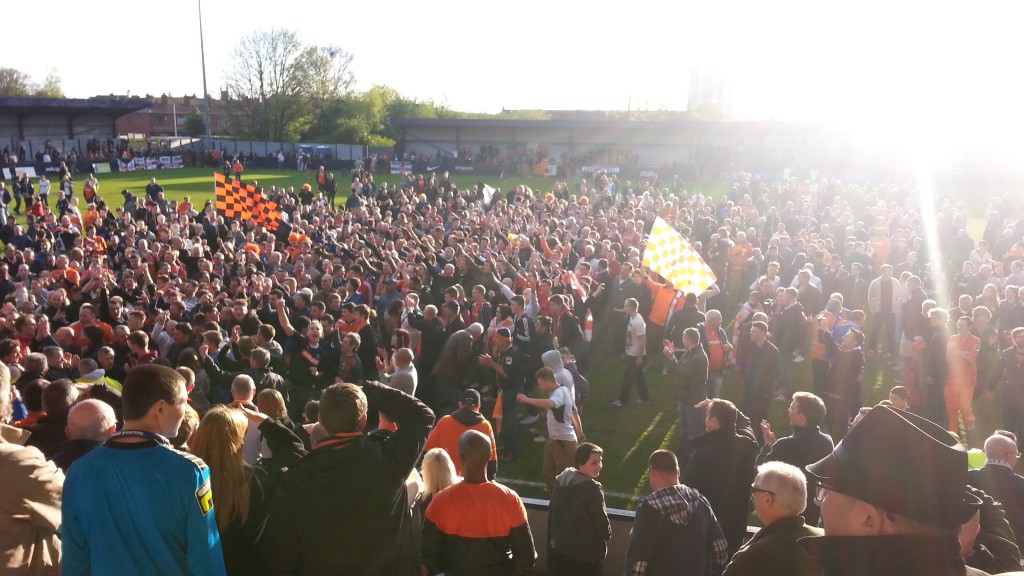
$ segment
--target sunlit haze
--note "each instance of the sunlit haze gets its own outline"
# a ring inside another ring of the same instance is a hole
[[[686,109],[690,68],[711,68],[734,78],[733,118],[824,121],[850,129],[866,141],[933,141],[945,137],[997,144],[1024,124],[1024,84],[1016,60],[1024,51],[1024,37],[1016,30],[1024,9],[1017,3],[932,3],[710,2],[672,3],[641,0],[627,3],[523,2],[491,4],[458,0],[439,3],[413,2],[228,2],[208,0],[203,4],[209,91],[217,96],[237,38],[259,28],[283,27],[296,31],[304,42],[339,45],[355,55],[354,70],[360,88],[385,83],[412,97],[436,100],[458,110],[496,112],[506,109]],[[197,6],[195,0],[167,4],[144,2],[121,6],[54,0],[36,15],[6,28],[4,65],[22,69],[39,81],[55,68],[69,97],[86,97],[99,94],[202,94]]]

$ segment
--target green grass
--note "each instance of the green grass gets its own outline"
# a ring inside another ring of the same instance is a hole
[[[596,361],[589,379],[591,383],[591,396],[583,417],[584,428],[588,440],[602,446],[605,452],[601,479],[607,494],[607,505],[613,508],[634,509],[638,499],[650,493],[646,463],[651,452],[660,448],[674,449],[677,443],[678,419],[670,378],[661,375],[661,370],[652,368],[646,373],[652,401],[649,405],[632,405],[619,409],[610,408],[610,403],[617,398],[622,371],[620,357],[596,354]],[[508,483],[525,497],[547,498],[545,487],[534,485],[541,481],[543,444],[534,444],[529,435],[521,430],[519,436],[522,456],[518,461],[501,465],[498,479],[513,480]],[[864,376],[863,399],[865,405],[871,405],[885,398],[901,373],[877,357],[867,359]],[[999,423],[998,408],[995,399],[979,399],[974,405],[982,438],[991,433]],[[789,401],[772,400],[768,418],[778,438],[791,433],[786,412]],[[809,356],[807,361],[791,365],[792,391],[813,389]],[[723,397],[737,402],[742,398],[741,385],[737,374],[728,372],[723,387]],[[600,339],[598,350],[602,349],[606,335],[595,335],[595,339]],[[525,486],[517,481],[534,483]]]
[[[649,493],[646,462],[651,452],[660,448],[673,448],[677,442],[677,415],[669,378],[662,376],[660,369],[650,369],[647,374],[652,404],[613,409],[608,405],[617,397],[622,371],[620,356],[603,354],[609,334],[596,332],[591,375],[591,397],[583,417],[587,439],[600,445],[605,449],[605,465],[601,478],[608,496],[608,507],[633,509],[638,499]],[[98,175],[101,195],[114,205],[120,205],[120,190],[127,188],[140,197],[152,176],[165,188],[167,199],[180,200],[187,195],[198,206],[213,196],[213,168],[189,169],[103,174]],[[521,457],[517,462],[504,464],[499,468],[499,479],[506,480],[523,496],[547,498],[541,475],[543,444],[535,444],[522,426],[520,432]],[[864,376],[864,404],[874,403],[886,397],[900,373],[876,358],[868,358]],[[524,184],[538,191],[546,191],[554,185],[556,179],[483,177],[471,175],[455,175],[454,179],[459,188],[467,188],[482,180],[493,186],[507,189],[517,184]],[[265,186],[299,187],[306,182],[313,184],[314,179],[296,171],[253,170],[244,173],[244,180],[256,180]],[[976,404],[979,426],[983,434],[991,432],[998,424],[998,410],[993,399],[981,399]],[[787,401],[773,401],[768,418],[779,437],[790,433],[786,412]],[[811,390],[811,365],[809,361],[791,366],[794,390]],[[728,373],[723,388],[723,396],[733,400],[741,399],[741,387],[735,374]],[[727,190],[725,182],[697,183],[708,194],[719,195]],[[337,173],[341,198],[346,197],[351,177]],[[375,175],[375,180],[393,185],[400,183],[401,175]],[[971,230],[973,236],[979,236],[983,222],[974,221]],[[490,406],[485,406],[485,413],[490,416]]]
[[[127,189],[138,196],[144,195],[145,189],[151,178],[155,177],[164,190],[166,199],[180,201],[188,195],[193,203],[201,207],[206,199],[212,199],[214,194],[214,168],[184,168],[120,173],[98,174],[100,195],[109,205],[118,206],[122,203],[120,190]],[[256,181],[263,186],[294,187],[298,190],[306,182],[316,187],[316,174],[307,177],[306,173],[287,170],[265,170],[253,169],[243,172],[243,181]],[[517,184],[524,184],[536,190],[547,191],[559,180],[538,178],[521,178],[500,180],[497,176],[491,177],[468,175],[454,175],[453,180],[460,189],[468,188],[482,180],[492,186],[506,190]],[[339,199],[347,198],[351,180],[351,175],[335,172],[339,189]],[[375,174],[374,179],[377,184],[387,182],[390,187],[399,185],[402,177],[398,175],[388,175]],[[76,197],[80,197],[81,188],[85,175],[79,174],[76,178]]]

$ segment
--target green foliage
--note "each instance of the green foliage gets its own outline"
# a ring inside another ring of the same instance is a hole
[[[34,82],[29,74],[13,68],[0,68],[0,96],[21,97],[33,96],[47,98],[65,98],[61,86],[61,78],[53,71],[49,72],[41,86]]]
[[[0,96],[22,97],[31,95],[33,91],[31,77],[27,74],[19,70],[11,68],[0,68]]]
[[[713,102],[705,102],[695,106],[689,111],[692,115],[694,119],[704,121],[723,121],[731,119],[719,103]]]
[[[237,135],[268,140],[287,141],[300,139],[313,125],[319,112],[349,92],[354,79],[349,69],[353,57],[339,47],[304,45],[293,31],[278,29],[257,31],[241,40],[233,52],[231,68],[227,74],[229,92],[235,106],[239,110],[233,130]]]
[[[189,135],[194,137],[204,135],[206,132],[206,125],[204,117],[198,108],[193,107],[188,117],[186,129]]]
[[[47,98],[65,98],[61,85],[61,77],[54,71],[50,71],[47,75],[41,87],[36,90],[35,96]]]

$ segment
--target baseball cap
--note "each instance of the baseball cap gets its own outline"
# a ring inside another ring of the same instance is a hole
[[[479,406],[481,401],[481,394],[476,390],[471,388],[465,390],[460,401],[460,403],[470,406]]]
[[[497,336],[506,339],[511,340],[512,336],[511,331],[507,328],[499,328],[496,332]]]

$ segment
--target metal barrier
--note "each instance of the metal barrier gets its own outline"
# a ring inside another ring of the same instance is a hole
[[[607,509],[612,528],[612,537],[609,543],[607,555],[603,564],[603,574],[610,576],[622,576],[630,539],[630,535],[635,515],[634,511],[615,509]],[[539,499],[523,498],[538,555],[538,559],[534,570],[534,574],[546,574],[547,556],[549,501]],[[758,527],[748,526],[747,531],[748,538],[758,531]]]

